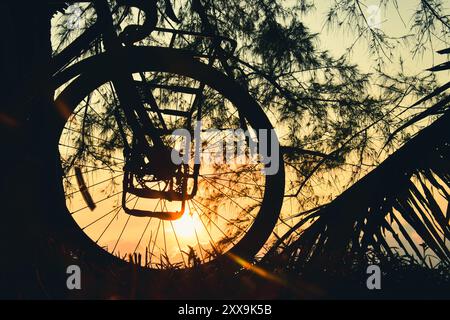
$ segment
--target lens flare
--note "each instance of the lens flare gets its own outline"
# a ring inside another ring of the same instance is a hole
[[[255,265],[236,255],[228,251],[227,256],[229,257],[238,264],[242,266],[243,268],[248,270],[267,280],[277,283],[281,285],[287,285],[286,281],[279,277],[267,271],[262,268]]]

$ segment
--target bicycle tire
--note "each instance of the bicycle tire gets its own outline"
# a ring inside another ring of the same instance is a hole
[[[126,47],[116,55],[101,54],[90,58],[88,62],[84,62],[85,71],[80,74],[61,92],[55,100],[55,106],[63,106],[66,112],[64,117],[58,117],[57,124],[54,131],[54,143],[58,141],[59,137],[70,114],[87,94],[113,77],[115,69],[110,67],[118,59],[125,61],[132,72],[144,71],[169,72],[194,79],[206,84],[216,90],[234,104],[253,127],[260,129],[273,129],[272,125],[260,106],[241,86],[221,72],[201,62],[192,53],[177,49],[157,47]],[[280,154],[279,163],[279,170],[275,174],[266,176],[266,183],[263,200],[256,218],[248,231],[228,253],[246,260],[252,260],[265,243],[273,230],[279,216],[283,200],[284,188],[284,162]]]

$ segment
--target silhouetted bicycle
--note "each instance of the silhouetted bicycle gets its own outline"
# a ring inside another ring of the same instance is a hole
[[[62,116],[55,137],[59,146],[67,208],[80,229],[99,246],[120,258],[151,269],[184,268],[210,263],[229,253],[244,259],[252,259],[264,245],[276,224],[281,208],[284,189],[284,160],[279,156],[279,170],[274,175],[265,175],[262,171],[265,165],[249,156],[247,145],[260,140],[259,129],[272,129],[272,125],[257,102],[229,76],[220,71],[229,68],[228,60],[236,45],[235,41],[221,36],[156,27],[156,1],[128,1],[130,6],[137,7],[145,12],[146,20],[140,25],[130,25],[117,35],[111,9],[106,0],[92,1],[97,17],[95,23],[53,58],[53,79],[58,92],[54,103]],[[238,159],[237,143],[232,144],[233,161],[217,161],[217,154],[227,148],[224,143],[237,129],[256,134],[246,136],[245,156]],[[205,138],[183,149],[183,137],[174,138],[173,130],[184,129],[193,134],[196,125],[200,120]],[[180,37],[200,40],[209,43],[204,53],[174,48],[175,40]],[[150,35],[154,30],[170,43],[166,47],[134,45]],[[199,164],[192,156],[189,161],[176,165],[171,159],[172,152],[191,155],[201,149],[202,159]],[[81,60],[77,59],[94,45],[98,47],[98,53]],[[176,20],[172,10],[168,8],[169,17]],[[122,7],[127,2],[118,2]]]

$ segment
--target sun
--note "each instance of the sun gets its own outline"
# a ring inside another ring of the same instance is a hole
[[[191,212],[187,207],[181,218],[173,221],[173,226],[177,235],[178,236],[183,238],[187,240],[191,239],[195,239],[200,233],[204,232],[204,226],[197,212]]]

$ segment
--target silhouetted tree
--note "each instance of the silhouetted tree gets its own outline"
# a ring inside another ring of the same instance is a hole
[[[353,172],[349,184],[354,183],[367,166],[375,167],[379,162],[380,145],[386,145],[386,154],[398,148],[418,130],[410,127],[420,110],[411,108],[405,113],[405,96],[416,100],[433,92],[437,92],[421,105],[435,111],[421,114],[434,120],[446,112],[448,105],[444,91],[439,91],[435,78],[431,74],[407,75],[401,67],[398,74],[388,74],[383,68],[383,60],[391,58],[390,54],[406,37],[394,39],[367,24],[362,2],[357,0],[335,1],[330,8],[328,19],[330,25],[347,26],[356,30],[356,37],[366,38],[379,64],[375,74],[365,74],[345,56],[334,58],[331,52],[320,50],[317,45],[318,38],[302,21],[302,16],[314,10],[313,2],[302,0],[290,6],[278,1],[260,0],[248,2],[223,0],[195,0],[182,2],[175,7],[182,24],[176,27],[224,35],[239,41],[236,55],[228,59],[232,69],[223,70],[246,88],[271,116],[276,125],[287,132],[283,141],[286,160],[293,174],[286,197],[296,198],[300,209],[310,209],[317,222],[295,241],[305,241],[309,247],[317,246],[317,241],[347,250],[350,235],[356,238],[352,223],[363,224],[367,216],[346,213],[363,193],[370,198],[372,184],[359,183],[335,200],[338,204],[346,198],[344,208],[331,218],[330,207],[315,209],[334,197],[315,197],[319,182],[331,184],[351,162]],[[12,277],[18,265],[24,268],[23,286],[37,278],[31,262],[22,251],[36,250],[35,241],[52,232],[44,232],[58,214],[65,210],[62,190],[56,182],[60,177],[57,152],[45,143],[54,112],[49,67],[51,54],[50,31],[50,18],[54,10],[41,4],[22,5],[5,3],[2,7],[4,14],[2,69],[7,80],[3,88],[0,115],[1,144],[5,154],[0,161],[5,171],[1,192],[3,200],[2,211],[7,223],[3,223],[2,248],[9,258],[2,259],[11,288],[16,288]],[[419,53],[429,44],[437,28],[442,28],[438,36],[448,41],[449,23],[440,0],[421,0],[415,14],[412,29],[417,37],[412,49]],[[388,250],[381,237],[372,237],[388,226],[384,217],[389,211],[384,211],[382,221],[374,220],[370,240],[363,239],[363,250],[370,244]],[[423,241],[442,259],[449,256],[444,248],[448,234],[444,232],[444,247],[435,234]],[[431,181],[438,161],[424,166],[414,165],[407,177],[424,175]],[[176,47],[205,51],[205,42],[177,39]],[[141,15],[123,8],[114,14],[116,21],[134,21]],[[410,219],[417,219],[421,214],[420,210],[414,213],[403,203],[411,198],[396,196],[395,209],[408,210]],[[371,174],[389,178],[411,155],[404,151],[401,161],[396,159],[395,169],[379,169],[383,174]],[[395,194],[407,185],[410,192],[415,187],[409,182],[392,178]],[[339,227],[327,243],[321,236],[336,219]],[[61,43],[69,41],[72,30],[65,29],[63,22],[58,32]],[[434,217],[448,222],[448,214],[442,218],[427,194],[422,200],[433,208]],[[83,17],[88,22],[96,18],[88,4]],[[144,44],[156,44],[163,40],[154,34]],[[170,24],[162,13],[159,24],[166,27]],[[382,89],[376,94],[370,89],[375,85]],[[396,0],[380,2],[395,6]],[[361,202],[357,208],[369,207],[366,202]],[[415,221],[415,226],[418,231],[424,225]],[[441,138],[437,130],[433,136],[437,141]],[[431,230],[421,233],[425,239]],[[446,120],[443,115],[436,126]],[[345,216],[343,220],[336,218],[337,214]],[[442,179],[449,175],[444,169]],[[420,148],[412,154],[419,155]]]

